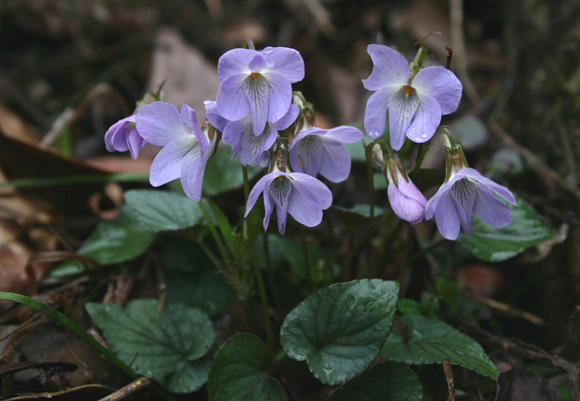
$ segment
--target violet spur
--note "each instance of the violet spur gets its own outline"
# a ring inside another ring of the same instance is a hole
[[[452,72],[444,67],[436,66],[424,68],[419,71],[413,76],[408,63],[403,55],[391,48],[383,45],[370,44],[367,48],[373,62],[373,70],[368,79],[362,81],[365,89],[376,92],[369,98],[366,108],[364,123],[367,133],[374,138],[380,138],[384,132],[388,113],[389,129],[392,149],[399,150],[403,146],[406,136],[414,142],[423,143],[431,139],[440,123],[442,115],[450,114],[456,110],[460,102],[462,91],[462,84]]]

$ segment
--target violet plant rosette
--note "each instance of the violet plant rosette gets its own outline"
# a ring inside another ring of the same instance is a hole
[[[107,151],[112,152],[116,151],[123,152],[129,150],[132,158],[135,159],[137,158],[141,148],[144,146],[145,142],[137,130],[135,122],[135,115],[131,115],[131,116],[121,119],[110,127],[105,134],[105,143]]]
[[[373,62],[373,70],[368,79],[362,81],[365,88],[371,91],[377,91],[369,98],[365,112],[364,124],[367,132],[372,138],[378,138],[382,136],[385,129],[387,114],[392,148],[398,150],[403,146],[406,136],[414,142],[423,143],[429,140],[434,134],[441,121],[441,116],[454,112],[459,104],[462,92],[462,84],[450,70],[440,66],[427,67],[420,70],[414,75],[415,71],[411,71],[409,64],[403,55],[391,48],[383,45],[370,44],[367,48]]]
[[[259,180],[252,189],[247,200],[245,217],[247,217],[262,192],[264,196],[265,215],[263,222],[264,231],[267,230],[272,212],[276,207],[278,229],[280,234],[284,234],[286,226],[287,214],[291,215],[296,221],[308,227],[317,226],[322,221],[323,211],[332,205],[332,193],[321,181],[307,174],[294,172],[285,172],[285,158],[281,149],[272,161],[271,171]]]
[[[164,146],[152,162],[150,174],[150,184],[155,187],[165,184],[180,177],[185,194],[194,201],[199,201],[201,197],[203,177],[207,162],[215,147],[217,136],[212,126],[208,125],[202,131],[197,122],[195,110],[186,103],[182,105],[181,114],[172,103],[157,101],[142,107],[137,114],[136,119],[137,129],[145,141],[157,146]]]
[[[429,199],[425,208],[425,218],[428,220],[435,217],[438,229],[444,238],[451,240],[456,240],[462,227],[465,234],[470,234],[471,229],[472,213],[493,227],[500,228],[508,226],[512,220],[512,214],[506,204],[496,197],[497,195],[513,205],[517,203],[515,198],[511,191],[503,186],[482,175],[477,171],[468,167],[461,146],[457,144],[450,145],[448,135],[442,136],[446,140],[447,162],[447,179],[434,196]]]
[[[248,49],[232,49],[221,56],[218,62],[218,77],[220,85],[216,100],[218,112],[225,118],[231,121],[241,120],[250,112],[253,126],[253,132],[256,136],[263,132],[267,122],[275,122],[281,119],[289,110],[292,98],[292,91],[291,84],[304,79],[304,62],[299,52],[294,49],[282,47],[268,47],[260,51]]]
[[[291,165],[294,171],[299,172],[303,172],[314,177],[319,173],[324,177],[330,181],[336,183],[346,180],[350,174],[351,164],[351,158],[349,152],[343,144],[356,142],[362,139],[364,135],[359,129],[349,126],[340,126],[330,129],[323,129],[316,127],[312,127],[302,131],[295,136],[289,148]]]

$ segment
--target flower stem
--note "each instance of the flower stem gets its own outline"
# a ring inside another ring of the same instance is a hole
[[[367,169],[367,174],[369,182],[369,202],[370,206],[369,217],[369,229],[372,225],[374,218],[375,196],[374,183],[372,162],[372,149],[364,143],[363,139],[363,144],[365,148],[365,152]]]
[[[259,265],[256,252],[252,220],[252,211],[250,213],[245,221],[248,237],[248,243],[251,255],[252,263],[254,267],[259,292],[262,305],[263,316],[266,332],[267,343],[270,349],[274,350],[274,341],[272,327],[269,312],[269,307],[268,300],[262,275]],[[245,198],[246,204],[249,194],[249,184],[247,170],[246,166],[242,165]]]
[[[415,180],[418,173],[422,164],[426,154],[430,148],[429,143],[422,143],[420,145],[418,154],[415,166],[413,170],[410,174],[410,176],[413,181]]]
[[[304,265],[307,282],[310,282],[311,277],[310,276],[310,264],[307,246],[307,244],[304,226],[300,225],[300,233],[301,245],[303,253]]]
[[[264,257],[265,255],[266,270],[270,287],[273,295],[276,309],[281,315],[282,311],[282,307],[281,300],[279,295],[278,288],[274,276],[271,264],[271,261],[269,251],[269,244],[268,237],[265,232],[263,236]]]
[[[209,229],[217,246],[225,261],[227,266],[228,272],[232,272],[233,267],[233,263],[229,253],[225,247],[223,242],[214,225],[210,215],[208,211],[205,206],[203,201],[199,201],[198,204],[203,214]]]

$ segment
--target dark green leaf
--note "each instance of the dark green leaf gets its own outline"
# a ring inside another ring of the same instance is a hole
[[[155,232],[182,229],[205,223],[204,217],[198,203],[183,195],[166,191],[154,190],[132,190],[125,193],[125,199],[128,206],[145,231]],[[210,210],[206,201],[203,201],[208,211]]]
[[[439,299],[446,303],[450,307],[454,308],[456,305],[460,295],[460,290],[458,285],[456,282],[448,281],[442,278],[438,277],[436,280],[436,287]]]
[[[443,322],[436,319],[413,314],[401,316],[406,327],[407,341],[403,341],[403,336],[395,331],[391,332],[381,352],[382,357],[388,360],[418,365],[439,363],[448,358],[451,363],[473,370],[480,374],[487,376],[495,380],[498,376],[498,372],[495,366],[489,359],[482,348],[476,341]]]
[[[108,265],[127,261],[135,258],[143,254],[155,240],[156,234],[144,231],[126,207],[123,207],[120,216],[114,221],[101,221],[97,226],[94,232],[87,238],[82,246],[76,252],[82,255],[87,256],[97,261],[103,265]],[[58,277],[81,273],[83,271],[81,265],[73,262],[66,262],[53,271],[52,275]]]
[[[339,388],[326,400],[328,401],[421,401],[423,393],[421,384],[416,374],[406,365],[387,362],[377,364],[370,369],[362,373]]]
[[[168,305],[163,311],[159,311],[157,301],[149,299],[131,300],[124,309],[118,304],[108,304],[90,303],[86,305],[86,309],[98,326],[102,329],[106,339],[120,359],[131,366],[133,370],[160,383],[170,391],[177,393],[187,393],[197,390],[206,382],[209,369],[209,359],[203,358],[214,340],[214,331],[208,316],[197,309],[177,304]]]
[[[508,205],[512,213],[513,217],[512,223],[508,226],[501,229],[495,228],[483,222],[475,216],[473,218],[471,235],[466,235],[461,233],[458,239],[459,243],[473,253],[476,257],[488,261],[501,261],[512,257],[518,254],[528,247],[549,239],[553,237],[556,233],[546,222],[537,215],[533,208],[529,205],[521,198],[517,198],[518,206]]]
[[[416,300],[407,298],[401,298],[399,301],[398,305],[398,309],[401,314],[421,314],[420,305]]]
[[[304,253],[301,245],[290,238],[274,234],[275,235],[268,235],[268,240],[273,254],[279,254],[286,261],[292,270],[298,277],[302,278],[306,277],[304,258]],[[318,247],[314,244],[308,244],[307,246],[308,258],[310,265],[313,266],[326,257],[325,253]]]
[[[278,381],[266,373],[272,362],[272,357],[266,345],[253,335],[245,333],[240,333],[231,337],[219,348],[211,364],[208,383],[209,401],[287,401],[288,399],[284,389]]]
[[[377,279],[339,283],[323,288],[309,296],[286,317],[281,330],[281,342],[284,349],[289,356],[300,361],[306,360],[312,373],[323,383],[331,385],[341,384],[366,369],[378,354],[391,328],[396,310],[399,283]]]
[[[336,206],[331,207],[330,210],[335,216],[351,229],[356,229],[369,224],[370,210],[370,205],[364,204],[358,204],[351,208],[344,208]],[[377,217],[384,215],[386,213],[386,209],[375,205],[374,212],[374,216]]]
[[[214,156],[209,159],[206,167],[203,188],[204,192],[212,196],[230,190],[242,187],[243,183],[243,179],[242,168],[238,158],[232,161],[231,158],[231,147],[220,147]],[[260,166],[248,166],[248,179],[250,180],[263,170]]]

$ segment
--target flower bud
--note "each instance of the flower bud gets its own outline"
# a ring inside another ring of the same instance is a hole
[[[408,177],[399,158],[396,154],[393,157],[389,158],[385,172],[386,177],[389,183],[388,190],[388,195],[389,201],[394,212],[397,216],[413,225],[420,223],[423,219],[427,200],[419,190]]]

